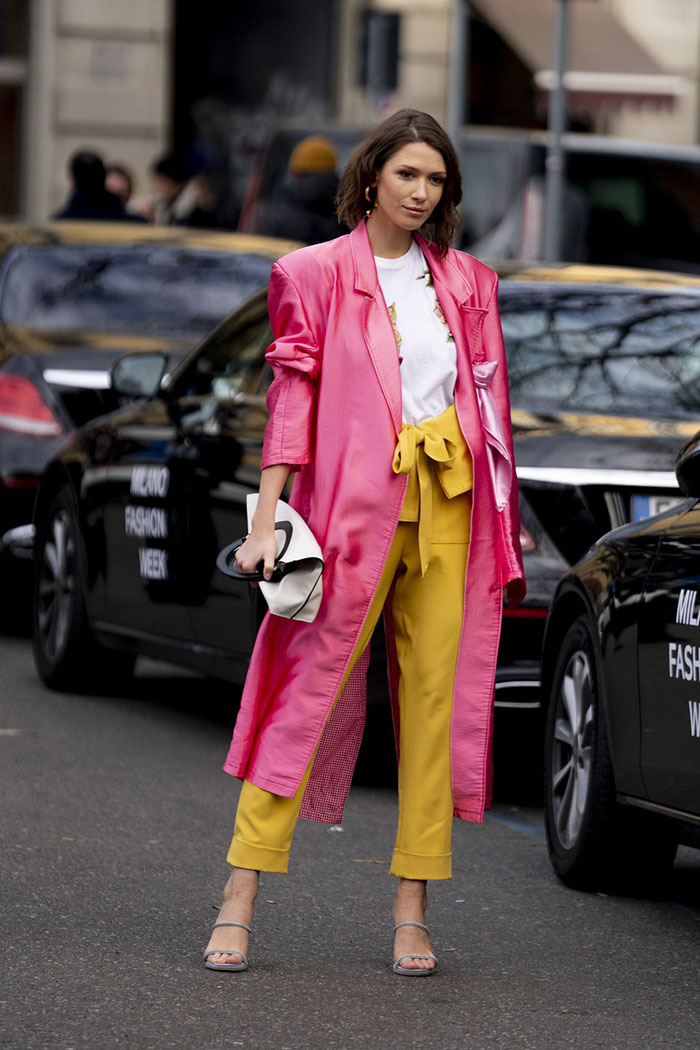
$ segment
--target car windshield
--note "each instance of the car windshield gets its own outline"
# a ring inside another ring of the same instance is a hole
[[[513,406],[541,412],[574,412],[697,420],[700,413],[700,293],[686,288],[672,293],[649,289],[502,281],[499,300]]]
[[[200,338],[249,295],[267,283],[273,260],[251,253],[232,253],[149,243],[122,245],[49,245],[16,247],[7,254],[0,268],[0,315],[3,324],[25,326],[45,331],[84,329],[123,334],[134,334],[193,341]]]

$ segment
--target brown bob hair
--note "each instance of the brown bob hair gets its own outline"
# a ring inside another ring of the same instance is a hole
[[[388,118],[376,128],[355,148],[341,177],[336,198],[336,207],[339,220],[353,230],[363,220],[368,207],[364,189],[376,181],[377,175],[389,158],[407,143],[422,142],[438,151],[442,155],[447,171],[442,195],[427,224],[421,230],[435,245],[440,255],[444,257],[461,223],[457,207],[462,197],[462,182],[457,155],[447,134],[434,118],[426,113],[410,109],[402,109]]]

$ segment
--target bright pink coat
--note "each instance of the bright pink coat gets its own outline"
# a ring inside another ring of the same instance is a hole
[[[269,309],[275,340],[266,354],[275,374],[267,399],[271,414],[265,437],[262,463],[298,465],[290,502],[304,516],[323,549],[325,561],[322,608],[312,624],[267,615],[257,636],[225,771],[287,798],[295,793],[322,734],[377,587],[397,525],[408,477],[392,473],[392,460],[402,420],[399,362],[394,334],[379,284],[364,221],[350,235],[295,251],[274,265],[270,284]],[[502,613],[502,590],[506,582],[523,576],[505,358],[497,306],[497,277],[487,266],[462,252],[450,251],[445,259],[420,238],[458,354],[457,414],[473,459],[474,493],[463,624],[453,698],[451,761],[455,815],[479,822],[490,802],[494,682]],[[364,721],[361,689],[346,688],[331,717],[306,790],[304,815],[339,822]],[[487,431],[501,430],[489,440],[502,451],[495,472],[487,454]],[[493,397],[480,411],[473,366],[483,389],[489,383]]]

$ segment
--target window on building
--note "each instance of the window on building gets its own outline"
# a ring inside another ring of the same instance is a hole
[[[28,13],[29,3],[25,0],[4,0],[0,5],[0,57],[25,57],[28,49]]]
[[[19,195],[21,152],[21,130],[24,87],[27,73],[28,33],[28,0],[3,0],[0,4],[0,217],[16,216],[20,208]]]

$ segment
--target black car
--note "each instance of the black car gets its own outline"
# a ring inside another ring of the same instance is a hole
[[[540,703],[540,655],[547,608],[559,578],[601,535],[622,524],[646,518],[677,503],[681,497],[673,469],[679,445],[696,431],[700,414],[700,280],[651,272],[572,266],[545,269],[501,266],[499,303],[509,369],[516,465],[520,488],[521,536],[528,596],[522,607],[504,610],[496,689],[497,707],[537,713]]]
[[[245,495],[257,488],[270,373],[263,354],[271,338],[263,291],[232,315],[185,360],[153,397],[88,424],[71,439],[43,477],[37,508],[36,654],[40,674],[52,685],[74,683],[91,668],[89,639],[120,654],[149,653],[233,679],[244,676],[254,632],[246,586],[223,577],[214,567],[217,551],[246,531]],[[542,270],[511,268],[501,274],[500,303],[511,378],[516,459],[521,488],[522,539],[529,594],[523,607],[505,610],[496,686],[496,707],[509,709],[507,717],[536,723],[540,700],[540,654],[548,603],[559,579],[599,535],[626,521],[644,517],[681,498],[673,471],[677,447],[695,430],[700,396],[700,281],[659,274],[577,268]],[[118,364],[113,385],[124,394],[157,389],[139,374],[154,358],[139,354]]]
[[[255,290],[265,286],[274,260],[296,245],[263,238],[125,223],[65,222],[34,226],[0,223],[0,556],[4,551],[3,575],[11,574],[13,563],[6,558],[8,549],[23,553],[34,501],[43,468],[75,428],[118,405],[110,386],[111,364],[130,350],[167,350],[171,365],[181,359],[201,337]]]
[[[676,474],[686,497],[679,507],[644,521],[616,529],[602,538],[561,582],[553,598],[543,650],[543,679],[548,702],[545,741],[546,827],[552,867],[565,883],[578,888],[626,888],[639,883],[650,885],[671,866],[678,842],[699,845],[700,807],[700,433],[680,455]]]

